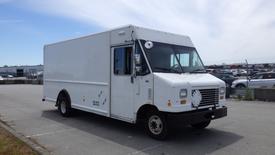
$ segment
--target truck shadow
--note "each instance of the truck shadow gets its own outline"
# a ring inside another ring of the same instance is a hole
[[[114,142],[134,149],[139,151],[131,153],[134,154],[144,153],[153,154],[163,154],[161,155],[170,154],[208,154],[232,144],[238,141],[243,138],[243,137],[234,133],[223,131],[217,129],[211,128],[211,124],[208,129],[202,130],[195,130],[190,127],[179,126],[171,128],[170,137],[165,141],[158,141],[153,139],[149,137],[145,134],[141,125],[135,125],[120,121],[104,117],[89,113],[78,111],[72,117],[68,118],[61,117],[57,110],[47,110],[42,112],[42,117],[52,120],[65,125],[88,133]]]

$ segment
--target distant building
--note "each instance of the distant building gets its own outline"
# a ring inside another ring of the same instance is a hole
[[[28,76],[36,74],[43,72],[43,65],[36,65],[32,66],[12,66],[4,67],[0,67],[0,75],[4,74],[8,74],[18,77]]]

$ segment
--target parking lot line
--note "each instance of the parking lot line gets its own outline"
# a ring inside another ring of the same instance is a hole
[[[34,137],[38,137],[46,135],[51,135],[64,132],[74,130],[72,129],[63,129],[65,130],[60,130],[51,132],[47,132],[36,134],[25,136],[28,138]]]

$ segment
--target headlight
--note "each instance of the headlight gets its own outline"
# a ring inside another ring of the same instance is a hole
[[[222,87],[218,90],[220,90],[220,94],[222,95],[225,94],[225,87]]]
[[[182,98],[186,98],[187,96],[187,89],[181,89],[179,93],[179,97]]]

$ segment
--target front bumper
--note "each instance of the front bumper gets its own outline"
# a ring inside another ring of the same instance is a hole
[[[227,116],[227,107],[223,106],[222,108],[216,109],[211,109],[213,110],[207,109],[202,109],[188,112],[172,113],[165,113],[166,115],[167,121],[170,123],[181,124],[185,125],[194,124],[210,120],[212,120],[220,118]]]

